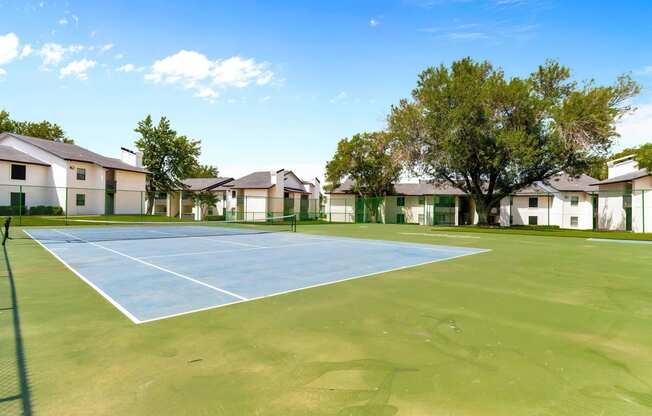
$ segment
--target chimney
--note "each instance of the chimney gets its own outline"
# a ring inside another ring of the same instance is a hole
[[[132,166],[137,167],[142,167],[143,152],[135,152],[127,148],[121,147],[121,161]]]

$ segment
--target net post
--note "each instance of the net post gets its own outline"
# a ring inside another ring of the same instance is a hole
[[[2,245],[5,246],[6,244],[6,242],[9,237],[9,233],[10,227],[11,217],[7,217],[4,222],[4,226],[3,224],[4,230],[4,234],[2,238]]]
[[[297,221],[296,214],[293,214],[292,219],[292,231],[295,232],[296,232],[297,225]]]

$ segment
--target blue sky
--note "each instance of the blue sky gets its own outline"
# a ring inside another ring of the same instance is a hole
[[[135,2],[15,1],[0,0],[0,105],[17,119],[36,120],[47,119],[61,124],[76,143],[107,155],[118,156],[119,146],[132,146],[136,123],[150,113],[153,117],[168,116],[177,132],[202,140],[202,162],[217,165],[223,175],[236,177],[257,169],[292,168],[306,178],[321,174],[339,139],[359,132],[381,129],[390,106],[409,94],[421,69],[467,56],[489,60],[510,75],[526,75],[547,58],[557,59],[572,69],[575,77],[609,84],[620,74],[630,72],[645,88],[636,101],[639,111],[621,122],[618,148],[649,141],[652,124],[652,23],[652,2],[615,2],[532,0],[428,0],[313,2],[302,1],[220,2]]]

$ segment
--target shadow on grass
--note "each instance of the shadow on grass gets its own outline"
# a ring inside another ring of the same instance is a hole
[[[9,307],[2,310],[12,310],[12,320],[15,355],[17,385],[14,394],[7,394],[5,388],[1,389],[4,395],[0,395],[0,406],[21,403],[14,409],[26,416],[32,415],[31,396],[25,355],[21,330],[18,302],[16,288],[13,274],[6,247],[7,246],[3,246],[3,252],[6,270],[6,275],[9,285],[11,302]],[[14,377],[14,374],[7,376],[9,369],[2,368],[2,384],[8,386],[12,383],[8,379]],[[10,361],[2,364],[2,367],[9,365]]]

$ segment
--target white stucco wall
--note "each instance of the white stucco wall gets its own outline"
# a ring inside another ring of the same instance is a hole
[[[267,217],[268,209],[268,189],[244,189],[243,191],[245,198],[244,205],[244,209],[246,213],[246,219],[253,220],[263,219]],[[282,210],[278,213],[273,213],[274,216],[282,215]]]
[[[632,227],[634,232],[641,232],[652,233],[652,176],[648,176],[633,181],[632,186],[633,191],[632,202]]]
[[[355,211],[355,195],[335,194],[327,194],[326,209],[326,220],[334,222],[349,222],[351,223],[355,221],[354,213]]]
[[[0,193],[0,205],[6,206],[10,205],[11,199],[11,192],[16,193],[21,192],[25,194],[25,203],[27,207],[40,205],[59,206],[58,196],[55,189],[50,186],[51,180],[49,167],[40,165],[36,165],[13,162],[0,161]],[[11,164],[21,165],[26,167],[26,180],[11,180]]]
[[[624,184],[619,183],[615,184],[599,185],[598,221],[598,228],[602,230],[626,230],[626,213],[623,207],[623,196],[625,192]]]
[[[146,175],[141,173],[116,170],[115,173],[116,186],[114,212],[117,214],[138,214],[145,210],[144,198],[145,200]]]

